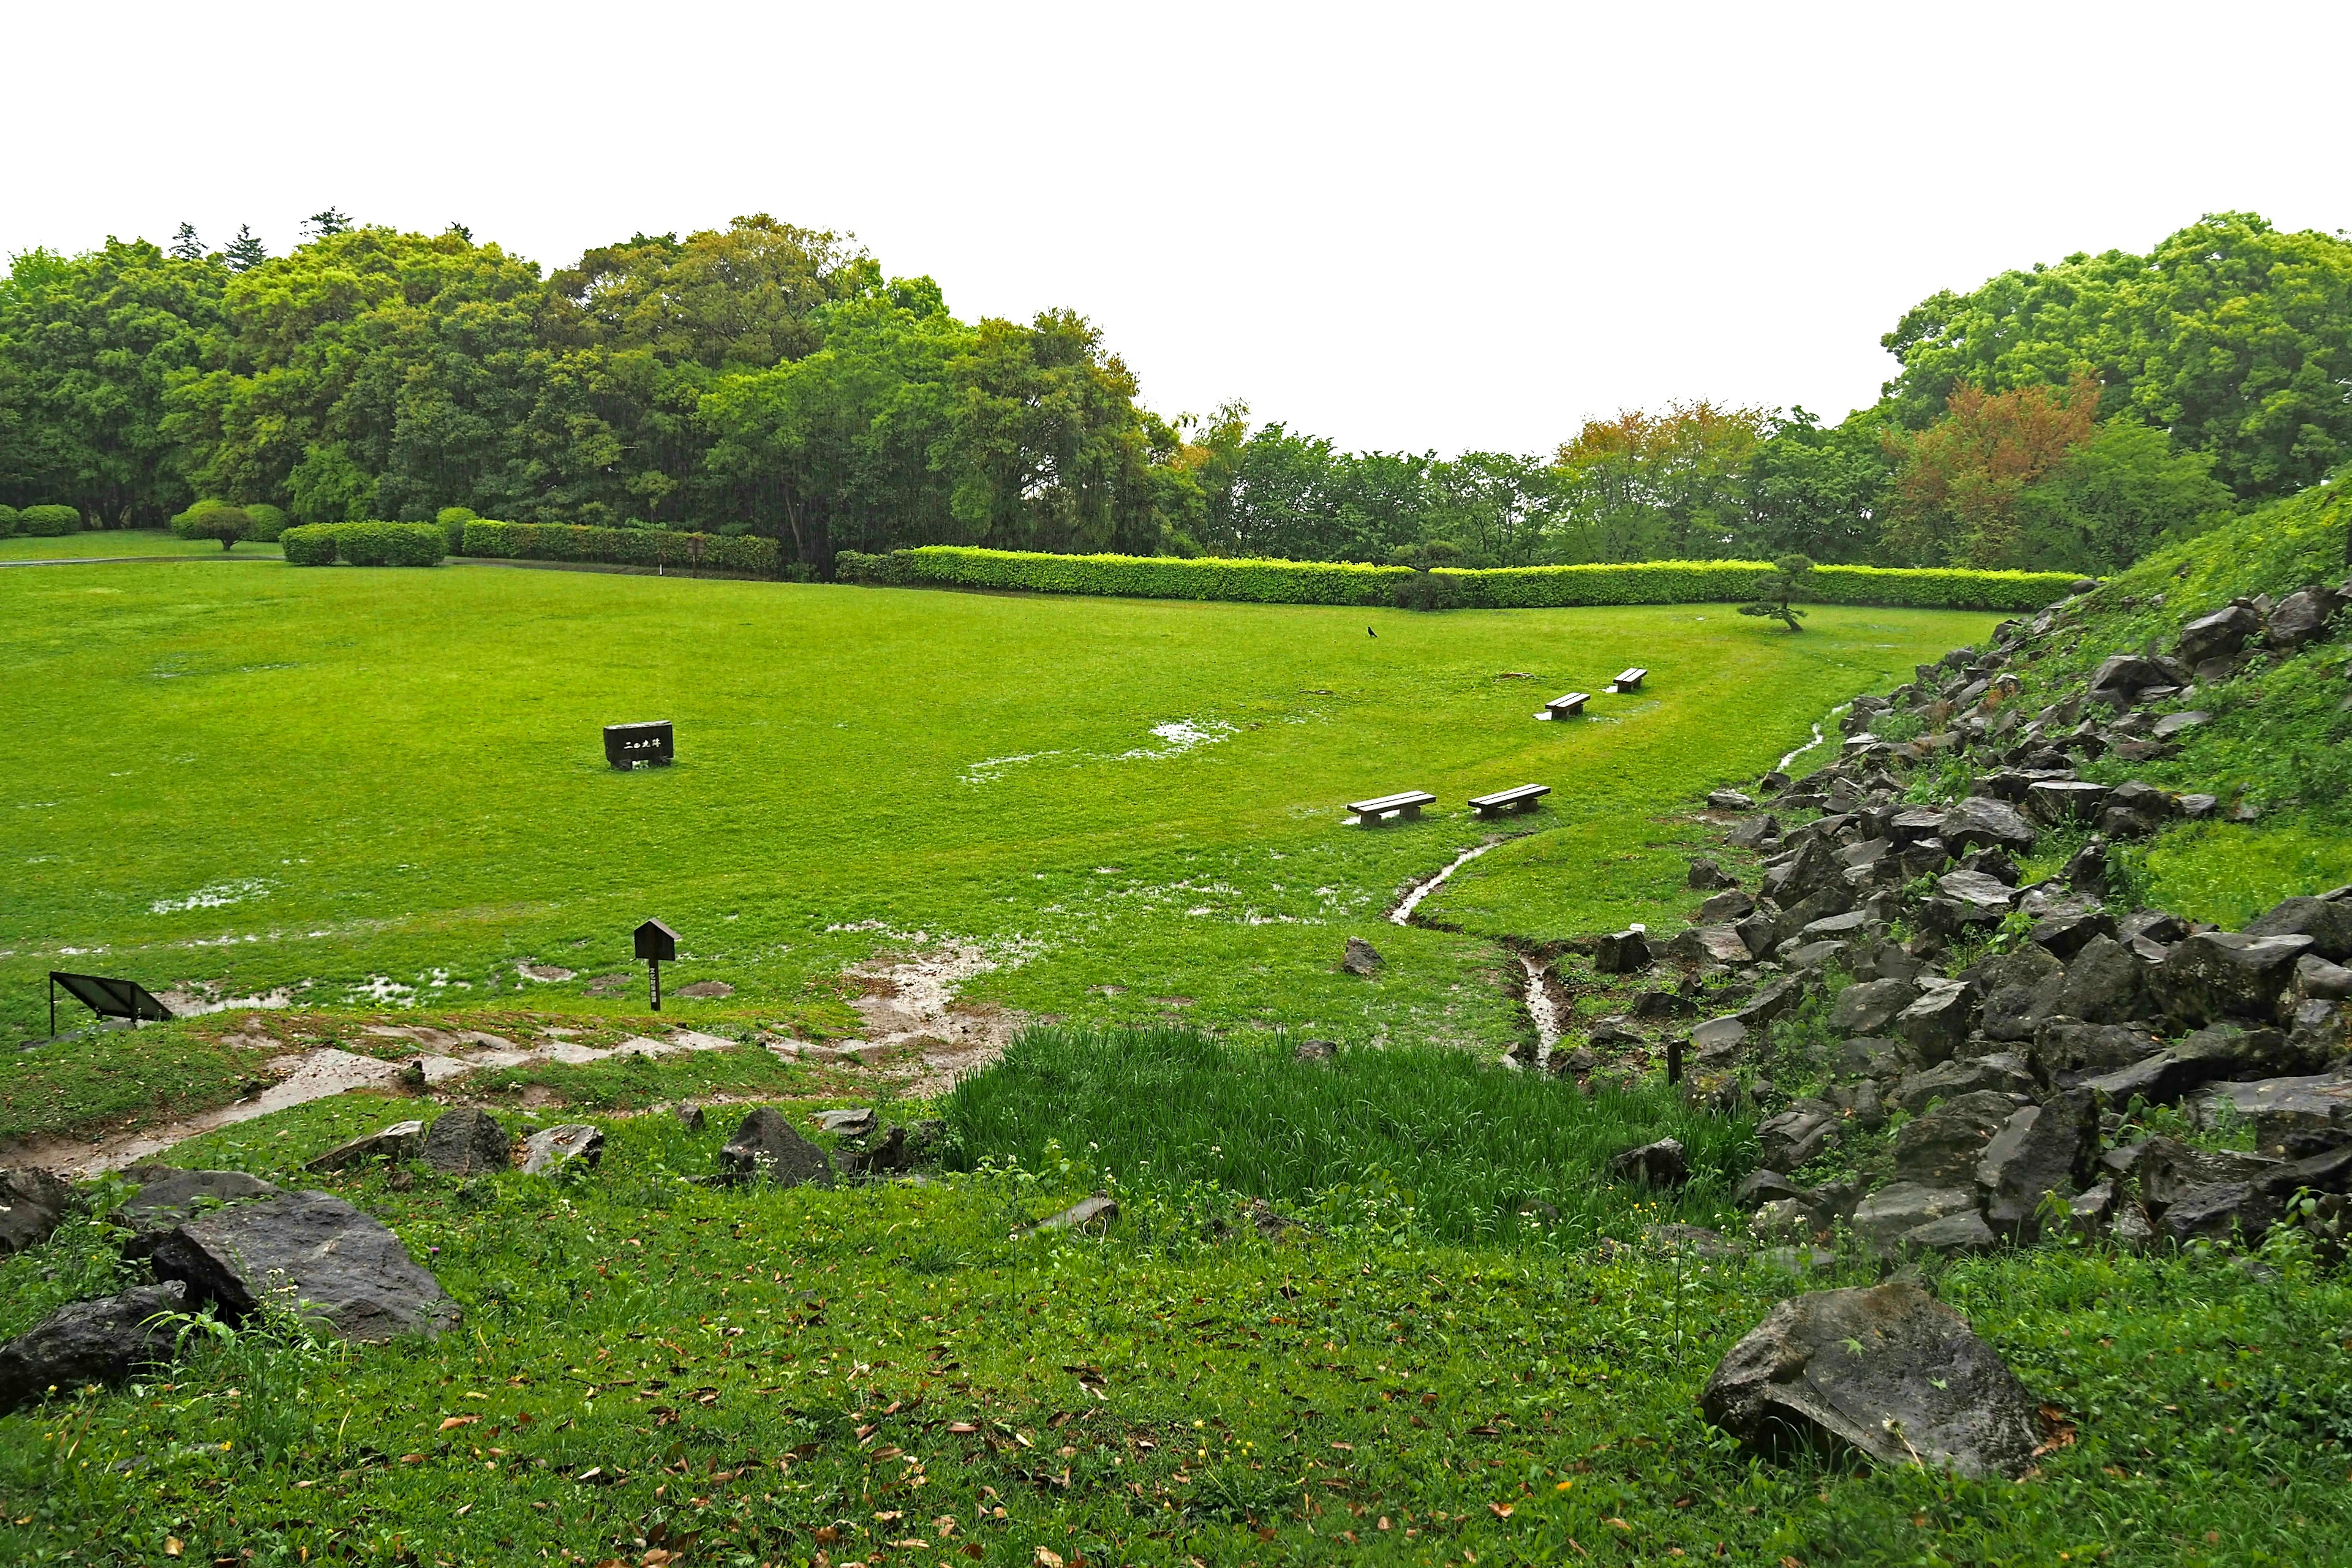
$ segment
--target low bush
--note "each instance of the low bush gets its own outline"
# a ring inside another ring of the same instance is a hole
[[[447,534],[439,523],[397,523],[372,521],[307,525],[286,530],[279,538],[287,561],[296,565],[330,565],[339,559],[357,566],[431,566],[438,563],[446,552]]]
[[[441,508],[435,516],[435,522],[444,529],[447,536],[447,552],[451,554],[463,554],[465,529],[470,523],[478,520],[478,514],[469,508],[459,506]]]
[[[67,535],[79,531],[82,525],[81,516],[74,507],[48,503],[23,508],[17,515],[17,531],[24,535],[49,537]]]
[[[1098,595],[1269,603],[1370,605],[1407,603],[1468,608],[1526,608],[1755,600],[1777,574],[1771,563],[1742,561],[1661,562],[1470,570],[1440,567],[1417,578],[1411,567],[1352,563],[1206,558],[1055,555],[950,546],[929,546],[878,557],[845,552],[836,559],[838,574],[857,582],[989,587]],[[1814,603],[2013,611],[2038,606],[2063,595],[2075,578],[2068,574],[1825,566],[1811,572],[1802,597]]]
[[[779,574],[780,556],[776,542],[768,538],[687,532],[657,529],[628,529],[577,525],[514,523],[476,519],[463,524],[463,553],[475,556],[637,565],[773,576]]]
[[[336,532],[341,524],[311,524],[285,529],[279,539],[285,559],[289,563],[299,566],[331,566],[337,559]]]
[[[268,503],[249,503],[243,508],[248,522],[248,531],[246,537],[256,542],[273,542],[278,540],[288,526],[289,519],[283,509]]]
[[[13,506],[0,505],[0,538],[12,536],[17,531],[19,513]]]

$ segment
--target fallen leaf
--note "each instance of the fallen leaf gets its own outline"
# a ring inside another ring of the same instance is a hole
[[[1065,1560],[1058,1554],[1045,1546],[1035,1547],[1034,1561],[1039,1568],[1065,1568]]]
[[[946,1429],[949,1433],[958,1435],[971,1435],[978,1430],[974,1425],[965,1422],[955,1422],[948,1424]]]
[[[1502,1503],[1489,1502],[1487,1506],[1492,1513],[1499,1519],[1507,1519],[1514,1513],[1514,1505]]]
[[[184,1543],[179,1538],[167,1536],[163,1549],[166,1556],[176,1557],[181,1555],[184,1550]]]
[[[904,1517],[903,1510],[886,1510],[874,1513],[873,1518],[877,1522],[890,1522],[898,1521]]]
[[[1632,1531],[1633,1527],[1620,1517],[1612,1516],[1604,1520],[1604,1523],[1610,1526],[1628,1532]]]
[[[450,1415],[440,1422],[438,1429],[445,1432],[457,1427],[478,1423],[480,1417],[473,1415]]]
[[[425,1456],[420,1453],[413,1453],[400,1457],[399,1463],[411,1465],[424,1463]]]

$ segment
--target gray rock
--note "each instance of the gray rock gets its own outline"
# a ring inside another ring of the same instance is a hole
[[[2288,653],[2324,635],[2330,619],[2344,606],[2344,596],[2333,590],[2317,585],[2303,588],[2283,599],[2270,615],[2264,641],[2272,649]]]
[[[1842,941],[1824,940],[1810,942],[1781,952],[1781,961],[1794,970],[1817,971],[1822,969],[1847,951],[1848,943]]]
[[[1712,858],[1694,858],[1690,863],[1685,884],[1692,889],[1728,889],[1736,886],[1736,880]]]
[[[2273,1016],[2277,999],[2291,979],[2296,960],[2315,944],[2308,934],[2271,936],[2221,932],[2199,932],[2174,944],[2152,976],[2155,993],[2167,1013],[2196,1026],[2231,1016],[2260,1019]]]
[[[1098,1193],[1031,1226],[1024,1234],[1093,1229],[1104,1232],[1118,1215],[1119,1210],[1115,1199]]]
[[[53,1311],[28,1331],[0,1346],[0,1415],[40,1401],[51,1388],[67,1396],[85,1385],[120,1384],[142,1365],[170,1363],[175,1351],[175,1329],[156,1320],[185,1310],[185,1288],[176,1280],[137,1288],[111,1297],[71,1302]]]
[[[1580,1077],[1591,1072],[1600,1065],[1600,1058],[1588,1048],[1579,1047],[1564,1051],[1556,1050],[1550,1058],[1549,1070],[1556,1076],[1569,1076]]]
[[[1716,894],[1704,901],[1697,911],[1697,918],[1703,926],[1718,926],[1727,928],[1729,923],[1754,912],[1756,901],[1743,890],[1734,888]]]
[[[1727,841],[1737,847],[1753,850],[1769,840],[1777,840],[1780,836],[1780,826],[1777,817],[1769,815],[1751,816],[1732,826],[1726,835]]]
[[[1952,984],[1926,992],[1896,1016],[1892,1027],[1915,1059],[1930,1066],[1950,1058],[1968,1037],[1974,1019],[1975,999],[1972,990],[1965,985]]]
[[[1758,1168],[1744,1179],[1735,1193],[1734,1203],[1742,1209],[1753,1209],[1768,1203],[1783,1200],[1805,1201],[1810,1194],[1780,1173],[1768,1168]]]
[[[1750,797],[1738,790],[1726,788],[1714,791],[1706,796],[1707,808],[1719,811],[1738,812],[1752,810],[1757,803]]]
[[[1751,1234],[1761,1241],[1810,1239],[1820,1227],[1814,1212],[1800,1198],[1787,1197],[1775,1199],[1759,1205],[1750,1219],[1748,1228]]]
[[[2291,1163],[2277,1157],[2236,1151],[2196,1149],[2166,1136],[2149,1138],[2137,1147],[2137,1157],[2129,1165],[2147,1204],[2160,1211],[2196,1189],[2218,1184],[2242,1184],[2252,1189],[2287,1170]],[[2111,1161],[2117,1152],[2112,1151],[2105,1159]]]
[[[769,1180],[788,1187],[805,1184],[832,1186],[834,1171],[824,1151],[794,1131],[781,1113],[770,1107],[760,1107],[748,1113],[726,1146],[719,1152],[718,1163],[721,1176],[736,1181]]]
[[[1942,810],[1930,806],[1912,806],[1896,813],[1888,822],[1888,835],[1897,845],[1906,845],[1939,836],[1947,814]]]
[[[1906,980],[1876,980],[1850,984],[1832,1005],[1828,1026],[1835,1033],[1857,1036],[1879,1036],[1918,995],[1917,988]]]
[[[1293,1049],[1294,1059],[1303,1062],[1328,1062],[1335,1059],[1339,1049],[1338,1042],[1319,1039],[1301,1039]]]
[[[1851,1215],[1852,1229],[1874,1257],[1897,1257],[1903,1237],[1920,1226],[1952,1215],[1976,1212],[1979,1198],[1972,1186],[1958,1185],[1931,1187],[1910,1182],[1896,1182],[1864,1197]]]
[[[818,1126],[824,1131],[845,1137],[862,1137],[873,1131],[877,1123],[876,1112],[870,1108],[856,1107],[828,1110],[817,1112],[814,1119]]]
[[[675,1111],[677,1119],[682,1127],[688,1131],[698,1132],[705,1130],[708,1119],[705,1108],[698,1102],[687,1101],[677,1105]]]
[[[2067,1016],[2095,1023],[2127,1023],[2147,1016],[2150,1009],[2147,972],[2142,962],[2111,937],[2095,936],[2074,956],[2044,1010],[2046,1015]]]
[[[1653,961],[1644,931],[1636,928],[1598,937],[1595,944],[1594,965],[1596,972],[1606,974],[1635,973],[1647,969]]]
[[[1693,1225],[1671,1223],[1648,1226],[1643,1232],[1643,1240],[1657,1251],[1670,1254],[1679,1252],[1706,1259],[1725,1259],[1740,1256],[1740,1249],[1724,1239],[1719,1233],[1710,1228]]]
[[[1753,957],[1740,933],[1733,925],[1724,923],[1700,926],[1677,934],[1668,948],[1672,955],[1692,961],[1729,965],[1748,963]]]
[[[521,1169],[525,1174],[551,1174],[576,1162],[587,1169],[600,1165],[604,1142],[603,1130],[590,1124],[560,1124],[530,1134],[524,1142],[524,1157]]]
[[[1976,1255],[1991,1250],[1999,1240],[1982,1215],[1972,1209],[1927,1223],[1903,1234],[1897,1244],[1898,1250],[1908,1253],[1928,1252],[1947,1256]]]
[[[1766,1119],[1757,1128],[1760,1163],[1769,1169],[1784,1171],[1796,1170],[1820,1155],[1837,1131],[1835,1117],[1817,1111],[1792,1109]]]
[[[434,1121],[424,1140],[419,1159],[429,1167],[446,1173],[461,1175],[508,1169],[510,1163],[511,1140],[498,1121],[483,1110],[460,1108],[446,1111]]]
[[[2297,997],[2307,999],[2342,1000],[2352,996],[2352,969],[2307,952],[2297,960],[2291,988]]]
[[[2322,1064],[2342,1058],[2352,1047],[2352,1005],[2326,998],[2308,998],[2296,1005],[2292,1016],[2289,1037],[2289,1049],[2298,1058]]]
[[[2036,1029],[2027,1066],[2038,1079],[2062,1089],[2074,1088],[2100,1076],[2123,1071],[2157,1055],[2165,1047],[2146,1031],[2121,1025],[2095,1025],[2063,1017],[2046,1019]]]
[[[2258,1143],[2265,1147],[2283,1146],[2289,1138],[2300,1134],[2320,1134],[2352,1125],[2352,1073],[2342,1069],[2327,1073],[2283,1077],[2239,1082],[2222,1081],[2211,1085],[2202,1103],[2209,1107],[2226,1104],[2237,1117],[2253,1123]]]
[[[1958,1315],[1906,1280],[1872,1288],[1811,1292],[1780,1303],[1715,1367],[1699,1398],[1705,1417],[1748,1445],[1767,1451],[1827,1438],[1851,1446],[1883,1465],[1947,1468],[1972,1479],[2019,1476],[2032,1464],[2040,1434],[2036,1400]]]
[[[1867,910],[1853,910],[1810,921],[1795,932],[1796,939],[1804,943],[1815,943],[1826,941],[1837,941],[1859,936],[1871,922]]]
[[[1738,1048],[1748,1037],[1749,1028],[1737,1016],[1715,1018],[1693,1027],[1691,1038],[1695,1052],[1703,1057],[1715,1057],[1727,1054]]]
[[[1972,796],[1957,803],[1943,817],[1937,835],[1955,855],[1973,848],[1994,847],[2019,851],[2030,849],[2037,837],[2033,828],[2015,808],[1999,800]]]
[[[1778,941],[1777,921],[1773,915],[1760,908],[1757,912],[1738,922],[1734,929],[1747,949],[1750,958],[1761,959],[1769,955]]]
[[[1631,1016],[1644,1020],[1658,1020],[1688,1016],[1696,1012],[1696,1005],[1695,1002],[1675,991],[1654,989],[1642,992],[1635,996]]]
[[[2189,820],[2203,820],[2211,816],[2219,806],[2218,797],[2209,793],[2189,793],[2180,796],[2177,804],[2182,816]]]
[[[2021,1104],[2018,1097],[1990,1089],[1962,1094],[1902,1125],[1895,1136],[1894,1168],[1898,1180],[1933,1188],[1970,1187],[1986,1147]]]
[[[2167,1206],[2158,1223],[2160,1233],[2178,1245],[2196,1239],[2228,1240],[2242,1228],[2251,1236],[2266,1227],[2266,1222],[2258,1222],[2245,1211],[2253,1205],[2254,1191],[2243,1183],[2217,1183],[2190,1187]]]
[[[0,1256],[25,1250],[47,1241],[68,1214],[73,1194],[68,1184],[47,1170],[32,1166],[0,1168]]]
[[[2012,889],[1990,875],[1977,871],[1957,870],[1937,878],[1937,886],[1944,896],[1971,906],[1983,914],[1996,917],[2007,913],[2016,896]]]
[[[1689,1173],[1684,1144],[1668,1137],[1622,1152],[1611,1159],[1610,1169],[1620,1180],[1654,1187],[1675,1187],[1686,1184]]]
[[[2096,1102],[2085,1092],[2017,1110],[1987,1145],[1978,1165],[1977,1181],[1987,1195],[1987,1219],[2000,1233],[2030,1238],[2037,1230],[2040,1209],[2046,1196],[2070,1197],[2087,1178],[2099,1142]]]
[[[1752,1028],[1759,1028],[1792,1012],[1801,1003],[1811,982],[1804,974],[1785,975],[1761,989],[1734,1015]]]
[[[2262,617],[2249,607],[2232,605],[2189,622],[2183,628],[2178,648],[2178,658],[2193,667],[2212,659],[2227,658],[2240,651],[2246,642],[2262,632]]]
[[[2312,940],[2311,953],[2338,965],[2352,959],[2352,902],[2312,897],[2289,898],[2242,928],[2243,934],[2255,937],[2309,936]]]
[[[2085,780],[2051,780],[2035,781],[2025,790],[2024,806],[2034,819],[2053,826],[2073,822],[2095,822],[2105,806],[2109,792],[2106,786]]]
[[[2006,1094],[2026,1094],[2033,1089],[2033,1079],[2018,1057],[2006,1053],[1994,1053],[1971,1059],[1949,1061],[1902,1079],[1887,1099],[1895,1109],[1908,1112],[1919,1112],[1937,1101],[1988,1089]]]
[[[2088,685],[2088,695],[2094,701],[2106,701],[2118,708],[2128,706],[2140,691],[2149,687],[2176,684],[2170,672],[2151,659],[2128,654],[2110,656],[2095,671]]]
[[[2183,710],[2161,716],[2157,720],[2150,731],[2151,737],[2158,741],[2170,741],[2189,731],[2211,722],[2211,714],[2199,710]]]
[[[423,1139],[425,1125],[419,1119],[401,1121],[340,1144],[307,1163],[303,1169],[313,1172],[332,1172],[377,1160],[404,1161],[415,1157]]]
[[[1838,1068],[1847,1074],[1888,1081],[1910,1069],[1901,1042],[1885,1037],[1859,1037],[1846,1041],[1840,1050]]]
[[[190,1171],[159,1165],[139,1165],[125,1171],[125,1178],[136,1185],[138,1191],[116,1212],[115,1220],[131,1233],[122,1247],[127,1257],[145,1257],[158,1237],[201,1214],[234,1204],[279,1196],[279,1187],[238,1171]]]
[[[2086,901],[2071,901],[2045,914],[2032,929],[2030,939],[2038,947],[2062,961],[2074,959],[2092,939],[2102,936],[2114,938],[2117,922],[2103,910]]]
[[[867,1149],[837,1151],[833,1158],[836,1167],[843,1175],[876,1176],[902,1171],[910,1167],[912,1160],[908,1148],[908,1129],[895,1124]]]
[[[150,1258],[158,1278],[184,1281],[191,1302],[213,1304],[225,1316],[243,1320],[270,1298],[281,1299],[341,1338],[373,1342],[414,1333],[436,1335],[457,1322],[461,1314],[431,1274],[417,1266],[390,1230],[341,1199],[319,1192],[296,1192],[200,1215],[157,1238]]]
[[[1375,973],[1383,963],[1381,955],[1370,942],[1359,938],[1351,937],[1347,939],[1340,966],[1345,972],[1366,977]]]

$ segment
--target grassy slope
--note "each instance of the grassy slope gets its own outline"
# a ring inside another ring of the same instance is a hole
[[[967,1541],[985,1564],[1035,1565],[1038,1547],[1093,1563],[1671,1562],[1671,1552],[1745,1564],[2023,1563],[2310,1563],[2332,1558],[2352,1521],[2342,1446],[2352,1434],[2343,1325],[2352,1293],[2288,1256],[2273,1281],[2212,1261],[2157,1262],[2062,1252],[1952,1267],[1941,1290],[2082,1433],[2022,1485],[1749,1460],[1697,1420],[1693,1400],[1709,1365],[1791,1285],[1764,1262],[1704,1268],[1636,1251],[1463,1248],[1417,1239],[1394,1203],[1365,1202],[1330,1235],[1276,1244],[1213,1228],[1233,1200],[1199,1191],[1133,1195],[1113,1240],[1007,1241],[1008,1230],[1087,1189],[1084,1169],[835,1192],[734,1194],[689,1184],[724,1137],[658,1117],[615,1123],[604,1170],[572,1186],[515,1175],[393,1190],[381,1173],[320,1180],[390,1222],[467,1307],[467,1326],[429,1347],[317,1357],[247,1346],[197,1355],[169,1381],[0,1421],[0,1562],[161,1563],[169,1537],[195,1563],[250,1550],[254,1563],[621,1561],[695,1533],[689,1562],[946,1562]],[[207,1138],[185,1157],[292,1179],[299,1161],[391,1110],[345,1100]],[[0,1261],[0,1333],[106,1279],[89,1226],[42,1253]]]
[[[0,574],[0,650],[41,746],[0,756],[15,895],[0,916],[0,1020],[25,1029],[38,974],[63,961],[169,984],[220,980],[237,994],[308,981],[298,1000],[331,1005],[377,976],[437,1003],[511,1001],[519,960],[577,969],[572,985],[530,988],[530,1005],[621,1011],[579,994],[590,976],[625,967],[628,927],[657,912],[687,935],[677,983],[724,977],[740,994],[680,1016],[761,1018],[875,946],[945,934],[993,944],[1009,962],[975,993],[1076,1018],[1151,1018],[1190,997],[1192,1018],[1492,1041],[1520,1027],[1511,977],[1484,942],[1379,924],[1389,900],[1486,832],[1459,805],[1467,794],[1533,779],[1555,785],[1551,809],[1508,826],[1547,829],[1554,848],[1477,884],[1489,910],[1472,929],[1588,929],[1638,914],[1680,879],[1675,844],[1691,830],[1651,816],[1713,782],[1754,775],[1832,703],[1984,628],[1985,616],[1823,609],[1801,638],[1716,611],[1667,608],[1445,615],[1056,599],[538,573],[262,570],[196,576],[157,565]],[[623,777],[601,764],[598,725],[660,715],[680,723],[680,765]],[[1643,697],[1595,697],[1590,723],[1533,723],[1538,700],[1639,661],[1656,671]],[[1340,827],[1344,801],[1410,785],[1446,797],[1435,820],[1368,834]],[[1370,985],[1332,972],[1348,932],[1375,934],[1391,963]],[[1180,721],[1222,737],[1179,754],[1151,729]]]

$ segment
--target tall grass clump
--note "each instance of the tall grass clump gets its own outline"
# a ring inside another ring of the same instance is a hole
[[[1749,1127],[1686,1107],[1663,1084],[1584,1096],[1572,1082],[1501,1068],[1461,1049],[1425,1046],[1341,1049],[1330,1061],[1297,1061],[1286,1043],[1229,1043],[1187,1028],[1103,1029],[1037,1026],[1022,1032],[997,1063],[961,1080],[942,1104],[958,1163],[969,1170],[987,1162],[1040,1163],[1061,1151],[1086,1151],[1128,1189],[1169,1190],[1204,1181],[1284,1206],[1390,1192],[1411,1207],[1416,1229],[1465,1243],[1547,1233],[1589,1240],[1605,1234],[1629,1236],[1649,1222],[1717,1220],[1753,1151]],[[1685,1143],[1694,1180],[1680,1192],[1659,1192],[1614,1182],[1607,1164],[1614,1153],[1664,1136]]]

